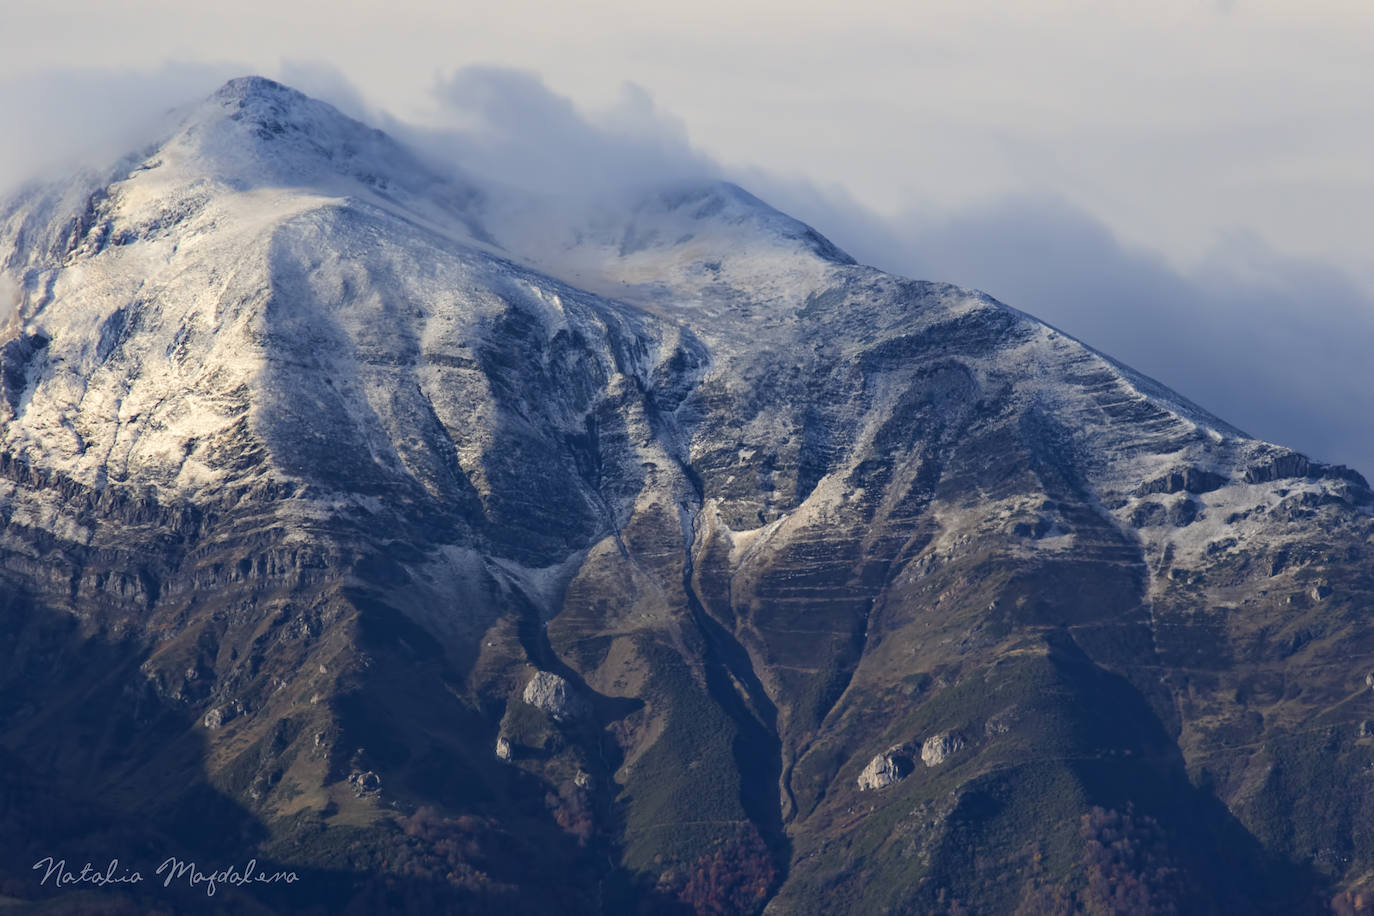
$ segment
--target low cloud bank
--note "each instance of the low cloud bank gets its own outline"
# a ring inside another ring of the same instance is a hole
[[[602,111],[586,112],[548,88],[535,73],[496,67],[468,67],[437,84],[434,95],[442,103],[446,124],[428,132],[427,148],[445,154],[464,169],[504,183],[553,194],[592,194],[671,181],[709,178],[720,173],[719,165],[690,145],[685,125],[658,108],[647,90],[626,83],[616,104]]]
[[[154,69],[71,69],[34,73],[0,83],[0,123],[5,124],[5,142],[0,145],[0,191],[6,191],[29,180],[54,179],[81,167],[104,167],[148,140],[165,120],[171,110],[209,94],[226,80],[240,74],[232,64],[168,63]]]

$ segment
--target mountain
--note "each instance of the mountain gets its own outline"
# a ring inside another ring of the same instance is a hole
[[[263,78],[244,78],[185,111],[170,132],[105,173],[27,192],[0,207],[0,274],[17,293],[0,342],[0,634],[0,895],[70,911],[735,913],[1360,911],[1374,870],[1374,632],[1374,497],[1360,475],[1252,438],[1086,345],[982,294],[864,268],[813,230],[729,184],[703,182],[625,192],[578,211],[447,172],[326,105]],[[165,888],[153,868],[168,856],[296,874],[294,884]],[[142,868],[143,883],[53,888],[30,869],[45,856]]]

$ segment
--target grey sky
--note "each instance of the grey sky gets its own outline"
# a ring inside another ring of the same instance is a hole
[[[116,148],[159,112],[243,71],[270,74],[439,148],[473,168],[552,182],[715,169],[819,228],[859,257],[891,270],[978,286],[1147,371],[1251,432],[1374,472],[1374,375],[1365,356],[1374,340],[1374,172],[1374,6],[1363,0],[1283,0],[991,3],[980,0],[852,4],[703,0],[689,4],[507,2],[502,4],[273,0],[197,5],[161,0],[70,0],[59,8],[0,0],[0,113],[12,130],[0,153],[0,182],[67,154]]]

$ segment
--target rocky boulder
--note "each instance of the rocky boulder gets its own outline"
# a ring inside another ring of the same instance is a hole
[[[929,738],[922,744],[921,757],[925,765],[929,767],[937,766],[943,763],[952,755],[962,749],[965,743],[961,736],[953,733],[943,733]]]
[[[203,723],[206,728],[212,730],[219,729],[245,712],[245,708],[241,702],[237,700],[223,706],[211,710],[203,717]]]
[[[361,771],[355,770],[350,775],[347,781],[353,787],[354,793],[358,798],[380,795],[381,787],[381,779],[373,770]]]
[[[914,764],[906,754],[904,745],[896,745],[885,752],[874,757],[861,773],[857,781],[860,790],[876,790],[885,788],[905,778],[914,769]]]
[[[525,687],[522,698],[524,702],[544,712],[556,721],[565,721],[579,717],[587,712],[586,701],[577,694],[565,678],[551,672],[539,671],[530,680]]]

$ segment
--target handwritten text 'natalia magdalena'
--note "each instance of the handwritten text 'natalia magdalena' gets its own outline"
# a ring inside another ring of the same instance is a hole
[[[173,881],[185,881],[189,887],[203,889],[207,896],[213,896],[220,887],[241,887],[264,884],[292,884],[300,879],[294,871],[260,872],[256,859],[251,859],[242,868],[235,866],[206,870],[194,862],[168,856],[156,869],[154,874],[161,878],[163,887],[170,887]],[[55,859],[48,855],[35,863],[33,869],[42,873],[40,884],[61,887],[78,885],[99,886],[140,884],[145,879],[139,871],[121,867],[118,859],[112,859],[102,871],[88,862],[78,871],[68,867],[66,859]]]

